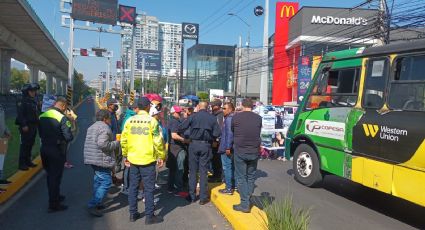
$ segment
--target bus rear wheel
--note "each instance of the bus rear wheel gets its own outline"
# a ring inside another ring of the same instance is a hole
[[[306,144],[301,144],[296,148],[293,159],[293,164],[294,176],[295,180],[304,185],[310,187],[314,187],[318,185],[322,181],[323,177],[322,172],[321,174],[320,166],[317,153],[312,147]]]

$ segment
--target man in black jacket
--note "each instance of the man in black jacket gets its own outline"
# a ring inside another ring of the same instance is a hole
[[[260,136],[262,125],[262,117],[252,112],[253,102],[249,99],[245,99],[242,101],[243,111],[234,115],[232,121],[231,126],[233,133],[234,153],[235,151],[234,158],[235,176],[240,196],[240,204],[232,206],[234,210],[242,212],[249,213],[251,208],[250,198],[254,190],[255,185],[254,184],[256,177],[255,177],[261,142],[261,138]]]
[[[40,89],[39,85],[36,83],[29,84],[25,84],[22,89],[23,98],[17,104],[17,115],[15,123],[19,128],[21,138],[19,158],[19,169],[25,171],[29,169],[29,167],[34,167],[37,165],[32,162],[31,156],[32,148],[34,144],[37,132],[38,118],[40,112],[36,98],[37,91]]]
[[[39,130],[41,141],[41,157],[44,169],[47,174],[47,182],[49,197],[49,212],[53,212],[66,210],[67,206],[60,204],[65,198],[60,195],[60,185],[66,159],[66,149],[69,142],[73,140],[73,135],[71,131],[71,123],[64,114],[67,108],[67,103],[66,99],[62,97],[58,97],[53,107],[45,112],[40,117],[39,126]]]
[[[216,117],[207,112],[208,104],[207,102],[202,102],[198,105],[199,111],[180,124],[179,129],[182,134],[186,130],[190,129],[190,135],[189,135],[191,142],[189,146],[189,195],[187,198],[189,202],[193,202],[197,199],[195,193],[197,181],[197,173],[199,169],[200,185],[200,200],[199,204],[203,205],[209,202],[209,199],[207,193],[207,168],[210,161],[212,152],[211,147],[212,141],[220,137],[221,133]]]

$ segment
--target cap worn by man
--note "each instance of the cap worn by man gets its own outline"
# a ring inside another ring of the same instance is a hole
[[[107,102],[107,105],[116,104],[118,103],[116,99],[111,99],[113,98],[109,99]]]
[[[175,105],[173,106],[172,107],[170,111],[172,113],[181,113],[182,111],[182,110],[180,106]]]
[[[145,97],[141,97],[138,101],[137,105],[138,105],[139,108],[145,108],[151,104],[151,103],[149,99]]]

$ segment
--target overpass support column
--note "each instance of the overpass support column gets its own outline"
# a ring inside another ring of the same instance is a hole
[[[46,94],[50,95],[51,94],[53,93],[53,73],[46,73]]]
[[[30,65],[32,66],[29,66],[30,74],[30,79],[29,79],[31,83],[38,83],[39,81],[39,70],[41,70],[37,67],[39,66]]]
[[[60,95],[61,93],[61,81],[57,78],[55,78],[55,87],[56,95]]]
[[[10,89],[11,73],[11,58],[13,54],[15,51],[14,50],[6,49],[0,49],[0,93],[3,94],[8,94]]]
[[[68,81],[67,80],[63,80],[62,83],[62,93],[66,98],[66,92]]]

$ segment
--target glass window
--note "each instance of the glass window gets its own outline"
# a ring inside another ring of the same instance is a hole
[[[418,56],[414,56],[404,57],[397,58],[394,64],[394,76],[390,84],[389,100],[388,103],[390,108],[398,110],[421,111],[425,111],[424,105],[425,101],[425,55]]]
[[[324,108],[335,107],[350,107],[354,106],[357,100],[358,94],[358,89],[360,72],[360,68],[354,68],[335,70],[330,70],[329,68],[325,68],[320,76],[316,79],[306,107],[308,109]]]
[[[388,58],[380,58],[376,59],[372,59],[368,62],[367,66],[367,70],[363,96],[363,108],[372,108],[377,109],[381,108],[384,104],[384,94],[386,86],[386,82],[388,74]]]

